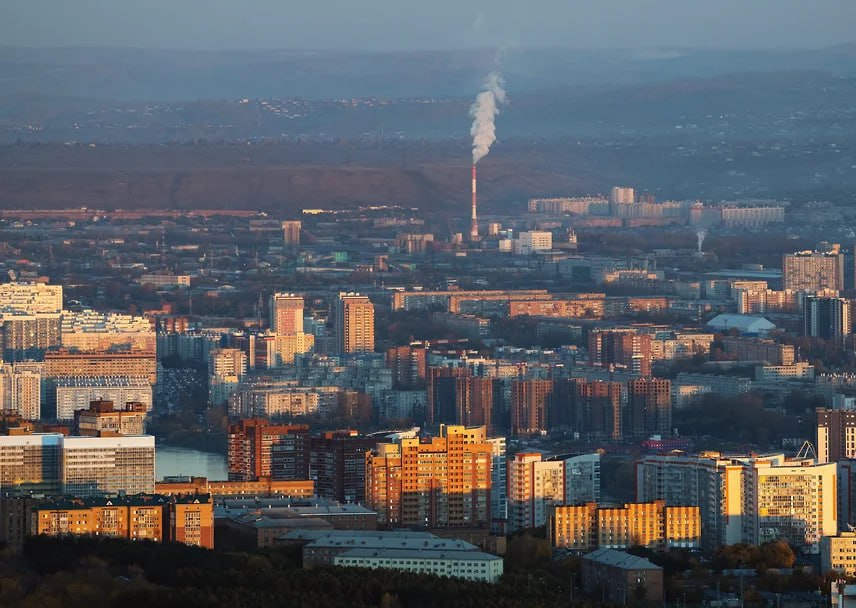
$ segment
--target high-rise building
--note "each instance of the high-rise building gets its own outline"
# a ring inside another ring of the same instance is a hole
[[[619,186],[615,186],[611,188],[609,199],[609,204],[633,204],[635,201],[635,190],[633,187]]]
[[[41,417],[40,412],[42,393],[41,389],[42,379],[41,374],[34,370],[28,369],[22,364],[9,365],[0,363],[0,410],[4,413],[12,413],[20,415],[24,420],[37,420]]]
[[[375,446],[376,440],[361,435],[353,430],[327,432],[311,438],[310,473],[315,482],[316,494],[321,497],[333,499],[343,503],[354,503],[363,504],[365,500],[365,481],[366,453]]]
[[[60,314],[62,310],[63,298],[62,286],[37,283],[12,282],[0,284],[0,345],[3,357],[7,361],[17,361],[41,357],[47,349],[58,347],[60,343]]]
[[[471,372],[468,368],[460,367],[430,367],[427,371],[427,403],[426,420],[432,424],[455,424],[457,413],[462,407],[459,402],[465,399],[464,384]]]
[[[85,497],[119,493],[136,494],[154,491],[155,473],[154,469],[155,449],[154,437],[147,435],[131,437],[68,437],[58,433],[0,436],[0,457],[3,463],[0,467],[0,490],[4,494],[18,495],[23,494],[65,495]]]
[[[336,336],[339,353],[369,353],[374,351],[374,308],[368,297],[354,293],[340,293],[335,305]]]
[[[783,268],[783,288],[786,290],[808,292],[815,292],[828,289],[840,291],[844,289],[844,256],[838,249],[829,252],[805,251],[784,255],[782,264]]]
[[[427,364],[427,346],[423,343],[413,343],[407,346],[390,347],[386,353],[386,365],[392,372],[393,385],[408,388],[420,385],[426,380]]]
[[[671,435],[672,426],[671,383],[668,379],[652,378],[639,378],[628,381],[628,418],[624,434],[625,438],[646,438],[654,434],[665,436]]]
[[[493,378],[473,376],[469,368],[430,368],[428,404],[429,405],[428,418],[430,423],[451,424],[467,426],[484,426],[491,429],[492,423],[493,397]]]
[[[48,349],[60,347],[60,313],[36,313],[32,314],[19,312],[8,313],[0,310],[0,347],[2,347],[2,356],[5,361],[18,361],[30,359],[40,359]]]
[[[61,466],[62,434],[50,433],[48,434],[28,434],[0,436],[0,494],[24,495],[37,494],[53,495],[62,493],[61,478]]]
[[[599,503],[601,494],[600,472],[601,456],[599,452],[563,458],[564,466],[564,504],[575,505],[589,503]]]
[[[699,505],[701,513],[703,545],[709,548],[738,543],[756,544],[782,539],[809,553],[818,553],[821,537],[837,533],[838,524],[837,472],[835,463],[819,464],[807,459],[789,460],[784,455],[725,457],[717,453],[707,453],[696,456],[672,455],[647,456],[637,463],[637,501],[663,500],[669,505]]]
[[[621,382],[588,381],[581,379],[575,379],[572,384],[574,389],[571,393],[573,400],[570,406],[574,422],[573,428],[584,437],[593,440],[610,440],[619,441],[623,439],[625,422],[624,387]]]
[[[80,497],[97,496],[106,493],[123,493],[128,495],[154,492],[155,476],[155,437],[148,435],[128,437],[121,436],[107,437],[63,437],[61,455],[61,479],[64,492],[69,495]]]
[[[278,292],[271,295],[269,304],[270,316],[270,328],[272,333],[283,336],[301,334],[304,329],[304,300],[303,296],[287,293]]]
[[[269,478],[273,480],[300,480],[309,479],[309,464],[310,450],[309,427],[305,425],[275,425],[263,418],[242,419],[239,423],[230,425],[228,433],[228,464],[230,481],[250,481],[262,478]]]
[[[485,427],[471,428],[441,425],[440,435],[424,442],[418,438],[403,438],[391,443],[380,443],[366,455],[366,505],[378,512],[379,524],[390,527],[408,526],[429,527],[478,527],[491,525],[491,477],[494,446],[487,441]]]
[[[285,220],[287,221],[282,221],[281,226],[283,234],[283,245],[287,248],[296,246],[300,244],[300,239],[302,226],[302,222],[299,220]]]
[[[821,297],[809,297],[805,299],[804,316],[804,335],[823,339],[832,342],[839,348],[844,348],[846,338],[851,332],[850,301],[843,298]]]
[[[508,532],[543,526],[546,524],[550,506],[563,504],[565,497],[565,487],[564,482],[565,464],[562,460],[544,461],[541,454],[520,452],[508,461]]]
[[[237,389],[241,380],[248,372],[247,355],[243,350],[236,348],[225,348],[209,351],[208,372],[209,404],[214,405],[221,404],[229,398]]]
[[[208,368],[209,376],[227,377],[232,376],[242,378],[247,372],[247,356],[241,349],[235,348],[222,348],[210,351],[209,355]]]
[[[589,332],[589,364],[607,368],[617,367],[638,375],[651,376],[652,348],[653,338],[651,334],[643,334],[634,329],[600,329]]]
[[[628,503],[618,507],[600,507],[595,503],[572,506],[567,505],[551,507],[547,527],[548,538],[552,547],[587,552],[600,548],[621,549],[637,546],[658,550],[677,548],[696,548],[700,546],[701,522],[699,506],[666,506],[665,501],[660,500],[647,503]]]
[[[548,404],[553,388],[553,381],[538,379],[530,380],[516,380],[511,383],[511,431],[513,435],[527,435],[539,433],[548,430]]]
[[[507,478],[506,437],[493,437],[486,440],[492,447],[491,476],[491,498],[492,530],[504,534],[508,517],[507,500]]]
[[[856,410],[846,409],[835,409],[819,408],[815,411],[817,416],[816,441],[818,461],[822,463],[833,462],[850,459],[856,459]]]

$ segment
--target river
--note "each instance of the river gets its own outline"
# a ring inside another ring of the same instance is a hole
[[[197,476],[206,477],[210,480],[224,480],[228,479],[226,456],[222,454],[207,452],[185,448],[162,445],[156,445],[156,479],[160,480],[168,476]]]

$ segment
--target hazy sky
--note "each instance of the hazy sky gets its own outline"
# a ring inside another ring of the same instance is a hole
[[[0,0],[0,46],[115,46],[218,49],[249,48],[434,49],[476,46],[563,46],[599,48],[671,47],[676,46],[733,48],[766,47],[820,47],[856,39],[856,0],[498,0],[491,2],[477,0]]]

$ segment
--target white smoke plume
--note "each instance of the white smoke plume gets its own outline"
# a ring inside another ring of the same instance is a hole
[[[470,110],[470,114],[473,118],[471,133],[473,140],[473,165],[488,154],[490,147],[496,139],[494,119],[499,112],[499,106],[506,102],[506,93],[504,89],[504,80],[498,72],[492,72],[486,79],[483,89],[478,95]]]

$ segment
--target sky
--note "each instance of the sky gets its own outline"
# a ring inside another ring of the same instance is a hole
[[[91,46],[187,49],[296,49],[389,50],[446,49],[495,46],[514,47],[549,46],[602,49],[697,47],[710,48],[818,48],[856,40],[856,0],[494,0],[183,0],[0,0],[0,46]]]

